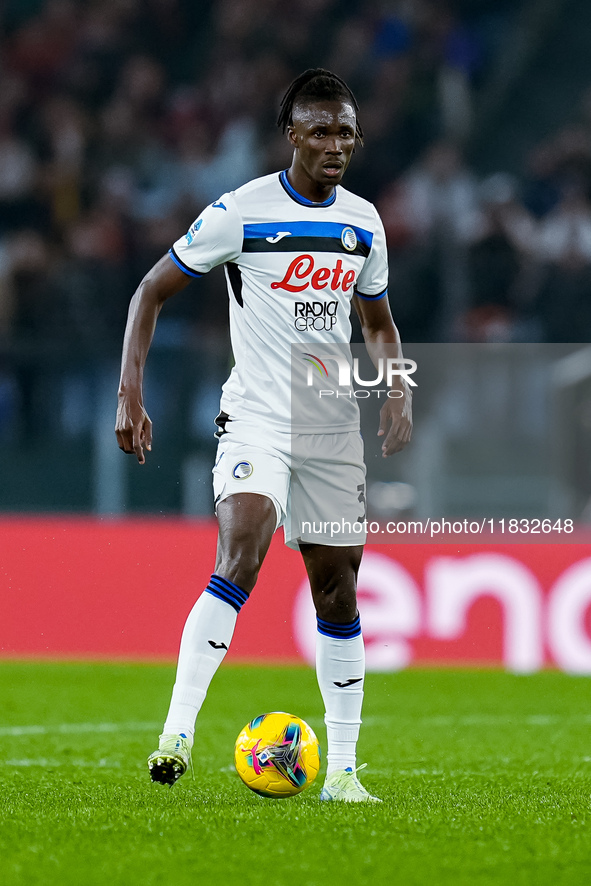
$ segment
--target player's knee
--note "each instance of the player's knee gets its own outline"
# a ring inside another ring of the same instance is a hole
[[[318,590],[313,594],[315,606],[318,616],[324,620],[336,623],[346,623],[353,620],[357,613],[357,607],[355,587],[348,584],[344,586],[337,584]]]

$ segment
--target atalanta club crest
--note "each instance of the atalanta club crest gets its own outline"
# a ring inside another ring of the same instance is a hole
[[[247,461],[241,461],[235,465],[232,471],[233,477],[238,480],[246,479],[252,475],[254,469],[251,463]]]
[[[341,236],[341,241],[346,250],[351,252],[355,250],[357,246],[357,236],[353,228],[347,227],[342,230]]]

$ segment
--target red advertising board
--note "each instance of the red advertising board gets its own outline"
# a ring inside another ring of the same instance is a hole
[[[524,674],[550,665],[572,673],[591,673],[591,552],[588,544],[450,544],[367,545],[359,578],[359,603],[370,670],[393,670],[417,664],[499,665]],[[183,621],[213,571],[216,533],[215,523],[174,519],[102,520],[87,518],[14,518],[0,519],[0,655],[13,657],[122,658],[175,660]],[[241,613],[229,657],[237,660],[312,661],[316,624],[300,556],[283,546],[280,535],[274,539],[256,588]]]

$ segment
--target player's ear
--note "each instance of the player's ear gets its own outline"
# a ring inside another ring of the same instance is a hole
[[[297,145],[297,137],[295,132],[295,128],[292,126],[287,126],[287,135],[289,143],[294,147],[298,146]]]

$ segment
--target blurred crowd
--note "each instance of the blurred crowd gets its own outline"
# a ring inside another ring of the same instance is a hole
[[[481,73],[494,50],[494,24],[510,5],[502,0],[462,4],[476,12],[464,15],[461,4],[420,0],[295,0],[287,6],[279,0],[8,0],[3,4],[0,112],[0,336],[5,340],[69,341],[90,348],[119,345],[129,297],[145,270],[182,234],[201,209],[223,192],[259,175],[289,164],[288,146],[275,125],[280,99],[293,77],[309,66],[325,65],[345,78],[359,97],[367,145],[354,159],[347,184],[370,199],[383,201],[386,183],[401,173],[445,125],[462,130],[464,118],[447,120],[441,90],[461,97]],[[212,293],[170,309],[205,324],[224,324],[223,294]]]
[[[554,134],[531,150],[520,177],[501,172],[479,178],[467,165],[458,146],[444,139],[431,144],[411,167],[387,187],[377,200],[388,234],[392,270],[390,284],[396,306],[395,313],[408,341],[588,342],[591,338],[591,90],[582,103],[579,122]]]
[[[591,332],[591,96],[581,108],[579,123],[533,149],[519,178],[507,174],[477,175],[466,158],[475,97],[502,47],[503,38],[521,4],[503,0],[297,0],[289,4],[275,0],[6,0],[0,13],[2,36],[0,111],[0,413],[3,391],[27,384],[18,375],[19,360],[31,352],[114,353],[119,351],[129,298],[144,273],[186,229],[204,205],[251,178],[289,165],[289,149],[275,125],[280,98],[294,76],[306,67],[322,65],[345,77],[358,97],[367,145],[356,152],[345,184],[376,203],[386,224],[392,265],[391,290],[394,314],[406,341],[587,341]],[[170,342],[186,340],[188,329],[205,338],[218,335],[227,322],[223,284],[216,276],[189,285],[189,294],[167,307],[163,324]]]

